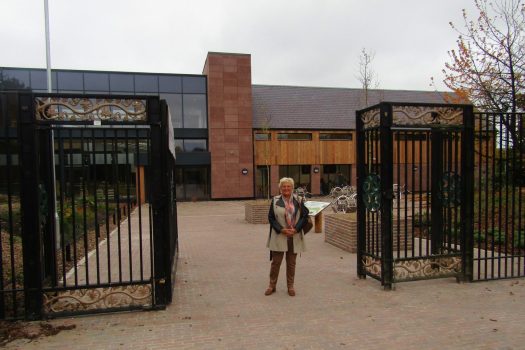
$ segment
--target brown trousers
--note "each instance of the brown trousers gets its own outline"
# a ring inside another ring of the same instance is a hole
[[[288,250],[286,253],[286,266],[287,284],[288,288],[293,287],[294,283],[295,272],[296,262],[297,253],[294,253],[293,246],[293,238],[289,237],[287,242],[288,244]],[[270,287],[275,288],[278,278],[280,268],[285,252],[272,251],[272,259],[270,273]]]

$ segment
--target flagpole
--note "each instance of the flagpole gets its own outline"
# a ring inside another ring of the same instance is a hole
[[[45,23],[45,29],[46,51],[46,61],[47,83],[47,88],[48,94],[52,92],[51,66],[50,44],[49,23],[49,17],[48,0],[44,0]]]
[[[47,85],[47,92],[52,94],[52,83],[51,64],[50,41],[49,19],[49,15],[48,0],[44,0],[45,26],[46,55],[46,63]],[[55,204],[54,217],[55,215],[55,243],[56,249],[60,247],[59,217],[57,210],[56,189],[56,184],[55,163],[56,165],[54,150],[54,132],[52,129],[50,132],[50,140],[52,152],[51,158],[52,162],[52,180],[53,178],[52,194]]]

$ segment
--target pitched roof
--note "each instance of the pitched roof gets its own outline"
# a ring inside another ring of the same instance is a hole
[[[365,107],[363,89],[311,87],[260,85],[252,85],[253,103],[253,122],[254,128],[288,129],[355,129],[355,111]],[[445,103],[444,92],[428,91],[379,90],[369,90],[368,99],[368,107],[381,101],[423,103]]]

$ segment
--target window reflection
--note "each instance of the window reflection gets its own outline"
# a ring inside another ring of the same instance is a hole
[[[184,128],[206,128],[207,126],[206,103],[206,99],[205,95],[197,94],[192,95],[183,95],[183,114],[184,118],[183,125]]]
[[[182,115],[182,95],[178,94],[160,94],[160,99],[165,99],[168,105],[172,121],[172,126],[175,128],[183,128]]]
[[[184,140],[184,148],[185,152],[202,152],[206,151],[206,140],[204,139],[188,139]]]
[[[10,69],[2,69],[0,76],[0,90],[9,90],[28,89],[30,85],[30,75],[28,70]]]

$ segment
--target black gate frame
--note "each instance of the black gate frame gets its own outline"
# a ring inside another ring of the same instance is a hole
[[[408,125],[413,128],[422,127],[440,126],[442,122],[447,123],[441,111],[448,109],[461,110],[461,123],[455,126],[461,128],[461,219],[460,252],[460,269],[452,273],[438,274],[433,278],[456,276],[458,280],[472,281],[473,251],[473,210],[474,156],[473,152],[474,142],[474,118],[472,105],[437,104],[384,102],[356,112],[358,209],[357,272],[359,278],[371,277],[380,280],[385,289],[391,289],[394,282],[398,282],[426,278],[420,277],[396,280],[394,275],[393,238],[392,212],[393,186],[393,133],[396,128],[404,128],[401,117],[394,122],[394,110],[412,109],[416,111],[415,115],[409,117]],[[375,142],[376,150],[372,145],[372,150],[379,160],[374,165],[379,168],[379,187],[370,198],[370,193],[365,193],[364,186],[370,187],[370,181],[366,185],[367,165],[372,166],[366,156],[366,151],[371,149],[365,146],[372,140],[379,141],[379,147]],[[438,192],[440,178],[433,173],[432,180],[432,225],[440,232],[433,232],[434,243],[441,239],[442,232],[440,211],[441,207]],[[431,254],[425,263],[439,270],[440,260],[453,257],[434,248]],[[375,227],[370,228],[366,218],[369,199],[377,201],[377,215]],[[378,248],[375,254],[367,251],[367,230],[380,230],[379,242],[371,243]],[[439,133],[432,137],[432,157],[440,158],[440,148],[435,146],[440,140]]]
[[[18,133],[20,148],[20,199],[22,211],[22,231],[25,311],[25,318],[30,320],[63,314],[51,315],[46,314],[43,309],[43,282],[46,277],[45,272],[53,269],[53,252],[55,225],[55,201],[52,195],[43,196],[42,193],[53,194],[55,186],[51,159],[54,151],[49,132],[39,132],[49,130],[52,125],[62,124],[77,125],[147,125],[150,129],[151,141],[150,187],[149,200],[153,214],[153,258],[152,297],[151,308],[158,309],[164,308],[171,303],[178,250],[177,214],[174,181],[175,158],[170,118],[166,102],[157,96],[48,94],[18,93]],[[97,121],[84,120],[72,121],[38,120],[36,116],[35,98],[114,99],[138,99],[146,101],[146,113],[147,121]],[[77,314],[129,310],[137,307],[106,309],[68,313],[64,314]]]

